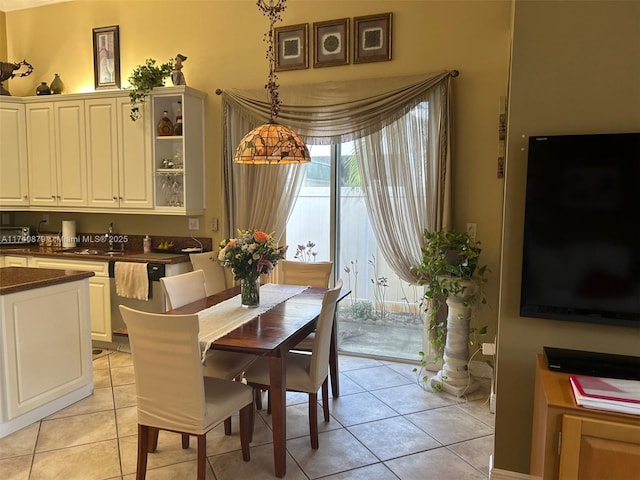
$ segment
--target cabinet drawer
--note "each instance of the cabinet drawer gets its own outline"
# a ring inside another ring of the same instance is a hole
[[[108,262],[101,262],[82,260],[63,260],[44,257],[33,257],[33,266],[40,268],[65,269],[83,271],[89,271],[94,272],[96,276],[104,277],[108,277]]]

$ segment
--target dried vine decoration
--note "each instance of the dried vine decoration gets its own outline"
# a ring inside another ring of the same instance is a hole
[[[268,32],[264,34],[263,41],[268,44],[265,58],[269,61],[269,71],[268,80],[265,86],[270,102],[270,118],[269,122],[253,129],[242,138],[234,153],[234,162],[242,164],[298,164],[310,162],[310,154],[308,148],[296,132],[276,122],[280,109],[281,101],[279,97],[277,78],[275,71],[276,59],[274,27],[275,23],[281,20],[286,7],[286,0],[258,0],[256,4],[260,12],[269,18],[270,27]]]
[[[265,57],[268,61],[269,65],[269,70],[268,81],[265,87],[269,97],[271,105],[271,120],[276,119],[279,113],[281,101],[278,90],[279,86],[277,82],[278,78],[275,72],[275,50],[274,46],[275,42],[274,33],[274,29],[275,23],[282,20],[282,14],[286,9],[286,0],[269,1],[263,0],[258,0],[257,4],[259,11],[269,18],[270,27],[268,32],[264,33],[263,40],[267,45],[267,49]]]

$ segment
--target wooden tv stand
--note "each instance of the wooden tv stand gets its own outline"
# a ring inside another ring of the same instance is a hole
[[[636,480],[640,467],[640,415],[632,415],[584,408],[576,405],[569,381],[569,374],[549,371],[544,356],[539,353],[536,360],[536,364],[530,473],[531,479],[557,480],[600,480],[609,478],[619,480]]]

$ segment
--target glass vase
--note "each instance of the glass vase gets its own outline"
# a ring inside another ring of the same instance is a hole
[[[260,298],[260,281],[259,277],[255,278],[248,278],[240,280],[241,292],[241,304],[243,308],[254,308],[259,306]]]

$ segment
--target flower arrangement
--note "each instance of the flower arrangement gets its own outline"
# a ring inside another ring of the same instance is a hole
[[[258,230],[239,230],[236,238],[227,239],[221,242],[218,259],[223,265],[233,270],[234,280],[258,279],[260,275],[270,273],[276,265],[277,261],[285,258],[287,246],[278,246],[273,237],[273,233],[269,234]]]

